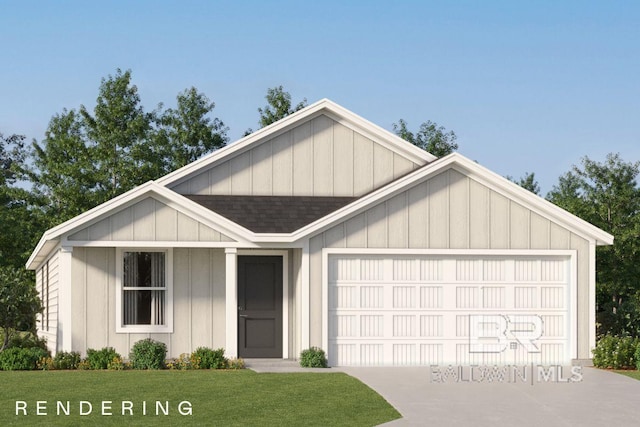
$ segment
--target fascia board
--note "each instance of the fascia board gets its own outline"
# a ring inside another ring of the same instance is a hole
[[[231,221],[201,206],[185,197],[154,182],[150,181],[137,187],[63,223],[46,231],[39,241],[26,264],[27,269],[35,268],[33,263],[48,241],[58,240],[63,236],[68,235],[82,228],[90,226],[101,220],[108,215],[114,214],[138,202],[146,197],[152,197],[185,214],[195,220],[221,232],[240,242],[245,241],[250,242],[254,234]]]
[[[153,182],[149,181],[110,200],[91,209],[56,226],[44,232],[42,236],[28,260],[25,268],[30,269],[34,260],[47,241],[59,239],[62,235],[70,232],[82,226],[90,223],[100,217],[105,213],[127,202],[136,198],[139,194],[144,192],[153,186]]]
[[[326,100],[321,100],[270,125],[257,130],[249,135],[238,140],[222,148],[156,180],[159,185],[167,186],[179,183],[180,180],[197,171],[208,167],[218,161],[229,158],[252,145],[256,141],[277,136],[278,132],[283,132],[292,124],[305,119],[321,110],[324,106]]]
[[[311,105],[224,147],[169,174],[156,180],[157,184],[165,186],[176,185],[194,173],[212,166],[217,162],[227,160],[250,148],[256,141],[271,139],[297,125],[323,114],[352,129],[360,132],[396,153],[415,163],[422,164],[428,163],[437,159],[436,157],[402,139],[391,132],[384,129],[331,101],[327,99],[323,99]]]
[[[343,221],[378,202],[385,200],[405,191],[418,181],[424,181],[448,168],[452,167],[485,185],[489,188],[498,192],[552,221],[557,222],[576,234],[600,244],[609,245],[613,243],[613,236],[606,232],[540,197],[499,175],[457,153],[453,153],[421,168],[357,200],[341,209],[330,214],[323,218],[296,231],[290,235],[294,241],[305,238],[322,230],[327,229],[339,222]]]
[[[344,125],[360,132],[371,139],[402,156],[416,163],[423,165],[439,159],[430,153],[410,143],[391,132],[329,100],[325,99],[328,106],[327,108],[330,113],[330,117]]]
[[[195,202],[184,196],[162,186],[158,186],[157,189],[158,194],[164,196],[168,202],[169,206],[186,214],[195,220],[201,223],[225,234],[241,243],[248,243],[253,242],[256,235],[255,233]]]
[[[599,245],[613,245],[614,236],[588,222],[514,183],[481,165],[468,159],[460,154],[455,153],[449,156],[457,157],[457,162],[464,170],[458,170],[490,188],[521,204],[529,209],[551,221],[557,222],[576,234],[588,240],[593,240]]]

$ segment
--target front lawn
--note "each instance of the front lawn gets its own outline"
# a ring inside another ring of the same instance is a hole
[[[640,371],[634,370],[617,370],[614,372],[633,378],[637,380],[640,380]]]
[[[121,425],[125,423],[132,425],[221,425],[264,426],[273,425],[372,426],[401,417],[399,413],[380,396],[356,379],[341,373],[310,373],[258,374],[250,370],[230,371],[60,371],[0,372],[0,425]],[[37,415],[37,401],[41,401],[40,412],[47,415]],[[190,405],[193,415],[181,415],[180,409],[186,414]],[[79,415],[89,411],[89,404],[81,401],[90,402],[92,411],[89,415]],[[63,415],[68,401],[70,415]],[[58,402],[64,407],[57,416]],[[27,416],[21,408],[16,416],[16,406],[26,409]],[[162,407],[155,408],[158,401]]]

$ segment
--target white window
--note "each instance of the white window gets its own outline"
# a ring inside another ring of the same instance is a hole
[[[172,276],[171,272],[172,262],[172,250],[167,250],[122,249],[117,251],[117,257],[116,268],[117,272],[116,319],[116,332],[172,332]]]

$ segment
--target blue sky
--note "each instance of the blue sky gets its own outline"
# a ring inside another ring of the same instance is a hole
[[[522,176],[527,170],[535,172],[545,193],[583,155],[601,161],[608,152],[619,152],[626,161],[640,160],[640,2],[552,1],[326,1],[320,2],[271,1],[56,1],[0,0],[0,132],[42,139],[50,117],[66,108],[93,107],[101,79],[118,69],[131,69],[145,108],[150,111],[160,102],[171,107],[179,91],[194,85],[217,104],[213,114],[228,124],[232,141],[240,137],[247,127],[257,128],[257,108],[263,106],[266,89],[283,84],[296,101],[305,97],[310,103],[327,97],[386,129],[403,117],[413,130],[428,119],[458,133],[459,151],[502,175]]]

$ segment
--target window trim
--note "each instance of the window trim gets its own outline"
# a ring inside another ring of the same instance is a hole
[[[115,305],[115,325],[116,333],[173,333],[173,248],[152,248],[144,247],[138,248],[134,247],[128,248],[116,248],[116,273],[115,282],[116,286]],[[124,316],[122,307],[124,287],[123,286],[123,266],[124,252],[160,252],[165,253],[165,305],[165,325],[124,325]]]

